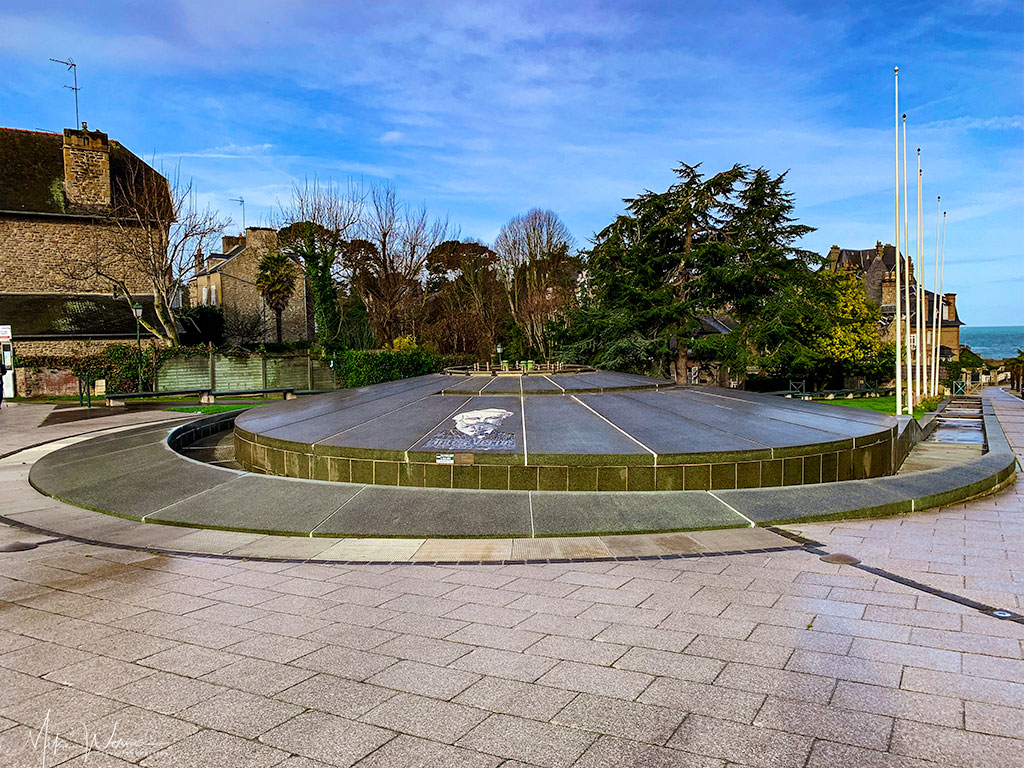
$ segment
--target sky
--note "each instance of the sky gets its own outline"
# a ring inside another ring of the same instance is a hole
[[[902,2],[898,16],[887,2],[551,2],[371,1],[166,0],[159,2],[0,0],[0,126],[60,132],[75,123],[70,73],[47,59],[72,57],[78,65],[81,118],[164,170],[191,180],[200,198],[241,226],[241,207],[231,199],[245,197],[246,224],[274,224],[295,183],[314,178],[362,184],[391,181],[403,198],[449,220],[462,236],[491,242],[505,221],[536,206],[557,211],[582,245],[623,210],[622,198],[669,187],[678,163],[700,164],[710,174],[739,163],[785,172],[801,222],[817,228],[801,245],[824,255],[832,244],[859,249],[894,240],[893,65],[900,66],[901,111],[908,113],[909,166],[914,180],[917,146],[922,148],[925,262],[930,283],[935,253],[936,195],[947,212],[945,291],[958,293],[959,315],[969,325],[1024,325],[1024,15],[1020,0]],[[911,190],[911,235],[916,230],[916,192]]]

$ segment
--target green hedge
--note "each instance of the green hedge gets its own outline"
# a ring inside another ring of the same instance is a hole
[[[332,359],[332,364],[338,385],[342,387],[358,387],[438,372],[445,367],[446,361],[443,356],[420,349],[400,353],[389,350],[346,350],[335,355]]]

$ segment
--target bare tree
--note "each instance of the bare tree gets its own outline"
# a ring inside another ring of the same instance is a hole
[[[282,227],[279,233],[279,243],[282,251],[301,260],[310,284],[314,307],[314,317],[317,339],[323,347],[332,347],[340,336],[342,319],[337,296],[338,281],[346,279],[342,255],[343,249],[360,219],[364,204],[365,194],[354,185],[341,186],[330,181],[322,183],[314,177],[312,182],[306,180],[302,186],[293,185],[291,203],[281,209]]]
[[[109,282],[130,307],[134,305],[141,290],[152,293],[157,322],[153,323],[143,316],[140,323],[156,337],[177,345],[179,338],[174,308],[188,281],[197,269],[195,254],[201,250],[209,251],[213,241],[230,222],[209,208],[199,209],[191,183],[182,181],[177,168],[171,181],[137,158],[133,159],[122,179],[114,186],[112,207],[103,220],[104,227],[93,232],[93,247],[80,257],[69,256],[63,267],[64,275],[72,283],[96,283],[98,279]]]
[[[515,321],[526,330],[532,346],[547,354],[547,345],[543,330],[546,322],[554,317],[572,293],[579,265],[574,253],[576,246],[573,236],[556,214],[549,210],[533,209],[523,215],[514,217],[501,228],[493,246],[498,256],[499,271],[506,288],[510,310]]]
[[[445,239],[449,228],[447,219],[431,219],[425,206],[414,208],[399,199],[392,184],[380,184],[371,189],[360,225],[360,234],[365,246],[353,250],[352,279],[366,306],[374,332],[380,342],[388,343],[401,334],[405,322],[409,319],[422,292],[425,262],[430,252]]]

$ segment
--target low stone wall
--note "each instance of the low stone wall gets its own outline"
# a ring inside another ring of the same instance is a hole
[[[189,422],[172,430],[167,439],[168,446],[180,454],[182,449],[200,440],[215,434],[231,430],[235,419],[241,410],[221,413]]]
[[[586,455],[545,459],[531,454],[532,465],[508,464],[514,456],[470,455],[472,464],[438,463],[434,453],[382,451],[303,444],[259,436],[235,426],[235,459],[250,472],[303,479],[414,487],[551,491],[662,491],[735,489],[816,484],[886,476],[893,473],[895,429],[834,443],[723,454],[685,454],[659,457],[655,466],[647,455],[614,456]]]
[[[78,377],[69,370],[49,368],[40,369],[19,368],[15,370],[15,396],[20,397],[74,397],[79,395],[79,386]],[[92,397],[100,396],[105,393],[105,381],[101,379],[94,382],[91,388]]]

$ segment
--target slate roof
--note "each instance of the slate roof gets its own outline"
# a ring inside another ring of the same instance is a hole
[[[871,248],[862,250],[846,249],[840,249],[836,264],[837,268],[850,268],[862,272],[866,271],[877,258],[877,248]],[[895,248],[891,245],[884,245],[882,259],[887,272],[895,269]]]
[[[228,251],[224,253],[211,253],[206,258],[206,265],[203,269],[196,272],[195,277],[218,272],[232,260],[246,250],[247,245],[243,242]],[[212,265],[211,262],[217,262]]]
[[[136,323],[134,315],[124,298],[101,294],[0,294],[0,324],[11,324],[13,340],[104,339],[135,339]],[[159,324],[154,308],[153,296],[138,295],[132,298],[143,306],[143,319],[150,324]]]
[[[63,134],[7,128],[0,128],[0,211],[7,211],[53,215],[66,214],[62,186],[64,178],[63,149]],[[135,173],[148,174],[148,181],[156,181],[160,174],[118,142],[109,140],[112,201],[114,209],[125,202],[122,195]],[[164,190],[167,184],[160,184],[159,189]]]
[[[697,335],[706,335],[727,334],[736,327],[736,322],[731,317],[724,315],[717,317],[710,315],[699,315],[697,319],[701,327]]]

